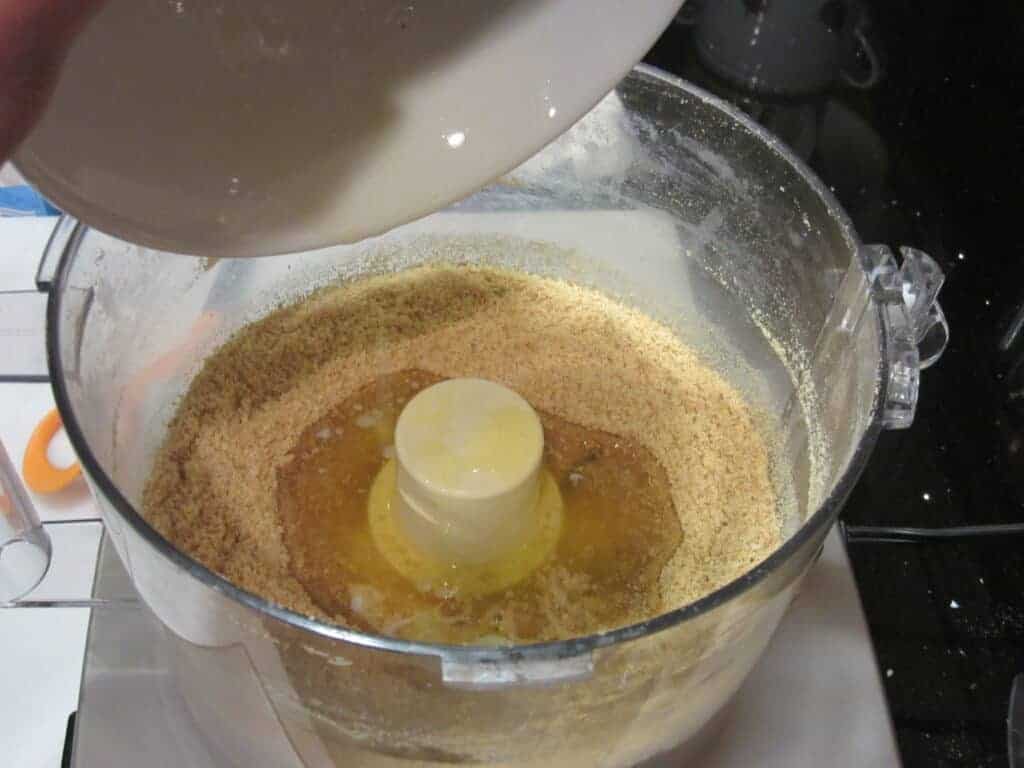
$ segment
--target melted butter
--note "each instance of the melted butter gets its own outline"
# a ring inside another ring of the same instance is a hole
[[[462,562],[442,559],[425,552],[398,526],[394,508],[396,463],[389,460],[378,475],[371,489],[368,508],[371,534],[378,549],[400,573],[404,575],[419,592],[443,596],[456,595],[461,599],[481,597],[515,585],[537,569],[549,558],[558,542],[561,527],[562,509],[561,494],[550,472],[542,471],[537,494],[531,509],[525,511],[530,518],[524,528],[528,533],[523,541],[501,551],[498,556],[482,562]]]
[[[417,584],[400,573],[377,548],[370,527],[368,500],[375,478],[393,453],[394,424],[403,407],[418,392],[441,378],[412,369],[384,377],[358,391],[304,431],[292,453],[292,460],[278,471],[278,508],[294,575],[321,609],[348,626],[414,640],[451,643],[532,642],[562,639],[621,626],[657,613],[662,603],[658,583],[661,570],[683,537],[663,468],[647,449],[611,434],[585,428],[538,410],[544,433],[544,468],[561,493],[563,508],[557,543],[540,565],[509,587],[485,594],[459,587],[458,578],[441,584]]]

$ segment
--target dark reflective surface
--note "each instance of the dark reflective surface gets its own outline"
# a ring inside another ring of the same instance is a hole
[[[1024,5],[1010,2],[812,2],[717,0],[715,10],[690,3],[645,60],[685,77],[739,104],[790,144],[835,191],[865,241],[917,246],[936,258],[948,275],[941,299],[954,335],[942,361],[923,375],[918,419],[910,431],[884,434],[842,517],[849,525],[926,526],[1024,522],[1024,193]],[[1024,536],[926,544],[851,543],[850,550],[906,766],[1007,765],[1006,717],[1013,677],[1024,670]],[[779,64],[780,50],[820,77],[786,76]],[[731,45],[745,35],[747,46]]]

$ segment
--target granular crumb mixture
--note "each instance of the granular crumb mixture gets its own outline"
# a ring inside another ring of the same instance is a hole
[[[181,402],[144,491],[143,515],[174,545],[244,589],[299,612],[344,625],[344,618],[321,611],[292,573],[277,507],[277,470],[289,462],[302,432],[344,399],[380,376],[414,368],[443,377],[474,376],[499,381],[519,392],[537,408],[583,426],[616,434],[647,447],[664,467],[682,529],[682,541],[661,572],[661,610],[669,610],[699,598],[744,573],[780,545],[780,532],[765,443],[743,398],[665,326],[594,291],[559,281],[489,268],[431,266],[331,286],[243,328],[206,361]]]

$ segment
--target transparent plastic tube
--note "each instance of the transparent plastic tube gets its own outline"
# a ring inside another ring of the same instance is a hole
[[[0,444],[0,604],[11,603],[33,590],[44,577],[49,567],[52,551],[50,539],[40,522],[33,506],[1,441]]]

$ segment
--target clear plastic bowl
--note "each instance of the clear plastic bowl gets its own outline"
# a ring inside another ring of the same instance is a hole
[[[900,268],[888,248],[862,245],[842,209],[817,179],[779,143],[735,110],[692,86],[648,68],[639,68],[573,129],[512,174],[450,209],[362,243],[284,257],[210,261],[147,250],[66,221],[50,245],[62,254],[49,308],[49,358],[57,402],[114,544],[141,597],[167,629],[179,686],[210,743],[233,764],[278,764],[269,740],[280,739],[307,765],[479,764],[586,767],[631,765],[685,745],[733,695],[766,646],[884,427],[908,426],[913,417],[919,370],[938,355],[947,329],[935,299],[942,276],[928,256],[905,248]],[[408,642],[323,624],[246,593],[177,550],[148,525],[137,510],[147,473],[178,399],[206,356],[241,325],[330,281],[434,260],[497,263],[590,285],[657,316],[710,357],[774,424],[776,481],[787,497],[780,510],[786,538],[777,551],[740,578],[697,601],[637,625],[569,641],[509,648],[461,647]],[[274,713],[282,733],[253,732],[246,724],[255,708]],[[923,361],[919,341],[934,349]]]

